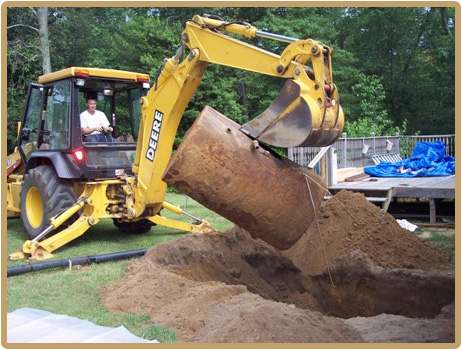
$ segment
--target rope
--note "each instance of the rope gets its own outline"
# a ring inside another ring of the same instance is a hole
[[[331,196],[341,204],[345,211],[352,219],[361,229],[365,235],[365,236],[357,240],[355,243],[358,242],[366,237],[368,233],[364,229],[362,224],[358,222],[354,216],[350,213],[345,205],[335,196],[326,188],[320,184],[315,180],[307,174],[304,174],[304,176],[309,178],[317,185],[324,190]],[[384,217],[385,213],[382,215],[382,219]]]
[[[333,287],[336,288],[335,284],[334,283],[330,269],[330,265],[326,254],[323,242],[323,238],[321,232],[319,224],[316,210],[314,210],[315,220],[319,235],[321,247],[322,247],[323,254],[326,264],[330,280]],[[310,185],[308,180],[307,177],[310,177],[306,174],[302,174],[306,177],[305,178],[309,192],[311,203],[313,208],[315,208],[314,200],[313,199]]]

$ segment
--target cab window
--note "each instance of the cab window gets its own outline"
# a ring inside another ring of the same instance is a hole
[[[89,95],[95,97],[97,101],[97,110],[104,112],[110,124],[114,129],[113,136],[117,141],[126,142],[135,142],[138,135],[138,130],[141,117],[141,109],[139,105],[139,99],[142,95],[142,89],[137,85],[125,83],[110,83],[102,81],[85,82],[85,87],[79,89],[79,107],[81,112],[86,111],[86,99]]]
[[[54,150],[63,150],[68,148],[69,144],[69,123],[71,107],[70,81],[64,81],[58,83],[51,88],[48,89],[44,114],[43,144],[49,144],[49,149]]]
[[[20,139],[20,147],[22,151],[24,157],[28,158],[31,152],[36,150],[38,146],[38,138],[39,134],[41,117],[43,92],[43,87],[35,85],[31,85],[29,89],[28,99],[27,104],[27,108],[24,121]]]

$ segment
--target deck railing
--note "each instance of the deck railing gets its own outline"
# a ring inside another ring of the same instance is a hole
[[[400,154],[403,159],[410,157],[418,141],[441,141],[445,143],[447,155],[455,156],[455,134],[444,135],[406,136],[397,135],[393,136],[388,136],[376,137],[373,133],[370,137],[354,138],[348,138],[345,132],[332,146],[336,155],[338,169],[344,168],[355,167],[373,166],[372,156],[393,153]],[[322,148],[316,147],[298,147],[298,148],[288,148],[288,158],[303,166],[307,166]]]

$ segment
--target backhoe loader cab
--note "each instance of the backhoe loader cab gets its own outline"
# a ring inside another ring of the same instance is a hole
[[[141,116],[139,99],[147,94],[149,86],[149,76],[137,73],[105,69],[85,68],[70,68],[38,77],[38,84],[31,84],[29,88],[26,107],[18,144],[18,148],[27,171],[41,165],[47,164],[53,166],[59,178],[87,180],[117,176],[123,174],[133,174],[131,169],[135,155],[137,135]],[[86,110],[86,101],[88,97],[96,98],[97,102],[97,109],[105,113],[111,126],[113,127],[112,138],[105,138],[115,142],[85,142],[82,136],[80,121],[80,113]]]

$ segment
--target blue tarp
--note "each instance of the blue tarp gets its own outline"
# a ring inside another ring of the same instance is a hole
[[[445,146],[444,142],[438,141],[436,142],[418,142],[411,157],[395,163],[384,162],[372,167],[365,167],[364,172],[370,175],[381,177],[419,177],[442,176],[452,175],[455,174],[455,158],[447,155],[445,155]]]

